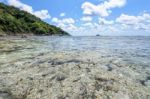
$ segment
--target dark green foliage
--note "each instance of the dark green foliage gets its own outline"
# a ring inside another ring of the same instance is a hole
[[[57,27],[52,25],[50,25],[45,22],[44,22],[39,18],[38,18],[35,16],[24,11],[20,10],[17,8],[10,6],[8,6],[2,3],[0,3],[0,36],[1,34],[2,33],[7,35],[11,35],[26,34],[43,35],[69,35],[68,33]]]

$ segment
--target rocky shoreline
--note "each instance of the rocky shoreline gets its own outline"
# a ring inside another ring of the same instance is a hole
[[[57,52],[45,51],[41,52],[37,51],[32,52],[37,46],[41,46],[41,43],[39,43],[32,41],[32,43],[25,39],[23,40],[12,40],[0,41],[1,54],[0,55],[0,98],[3,99],[150,99],[150,69],[147,67],[143,68],[137,65],[130,64],[126,64],[124,60],[120,57],[116,56],[106,55],[106,54],[94,51],[83,51],[85,52],[77,51],[68,52],[66,51]]]

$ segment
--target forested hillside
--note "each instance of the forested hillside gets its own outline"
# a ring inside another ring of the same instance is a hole
[[[49,23],[44,22],[39,18],[38,18],[35,16],[31,14],[30,14],[27,12],[20,10],[17,8],[10,6],[8,6],[2,3],[0,3],[0,35],[20,35],[25,34],[42,35],[69,35],[68,33],[57,27],[52,25],[47,24]]]

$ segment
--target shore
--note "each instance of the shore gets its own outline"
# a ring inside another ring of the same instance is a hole
[[[54,51],[44,50],[40,51],[38,50],[43,44],[43,42],[26,39],[15,39],[7,40],[9,39],[0,40],[0,98],[5,99],[150,99],[150,71],[149,67],[140,67],[141,64],[127,64],[125,60],[120,56],[109,54],[105,54],[105,52],[91,51]]]

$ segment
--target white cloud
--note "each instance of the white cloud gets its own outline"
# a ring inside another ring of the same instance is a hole
[[[116,22],[124,24],[133,25],[139,23],[140,19],[139,21],[138,17],[134,16],[124,15],[126,14],[121,14],[120,17],[119,16],[116,20]]]
[[[42,19],[47,19],[51,18],[48,12],[48,10],[44,10],[36,11],[33,10],[32,6],[30,6],[21,2],[18,0],[7,0],[8,4],[15,7],[20,8],[20,9],[28,12]]]
[[[51,21],[55,23],[57,23],[59,21],[58,18],[54,18],[56,17],[52,18],[52,20]]]
[[[75,31],[77,28],[74,24],[70,24],[65,27],[62,27],[68,31]]]
[[[86,23],[84,23],[83,26],[88,27],[93,27],[93,24],[90,22]]]
[[[88,16],[85,16],[81,18],[81,20],[87,22],[85,21],[89,22],[87,21],[92,21],[92,17]]]
[[[72,18],[65,18],[61,20],[62,23],[69,24],[74,24],[75,22],[76,21]]]
[[[30,13],[34,12],[33,11],[33,8],[30,6],[23,3],[18,0],[7,0],[8,4],[16,7],[21,9],[22,10],[26,11]]]
[[[72,18],[67,18],[59,19],[54,17],[54,19],[53,17],[51,21],[55,23],[59,23],[68,24],[74,24],[75,22],[76,21]]]
[[[121,24],[126,28],[133,28],[139,30],[137,29],[150,30],[150,14],[146,13],[144,13],[144,14],[136,16],[129,15],[123,14],[120,15],[116,20],[117,23]]]
[[[43,19],[47,19],[51,18],[51,17],[48,12],[48,10],[41,10],[39,11],[35,11],[34,14],[35,15],[40,18]]]
[[[63,17],[67,15],[65,13],[61,13],[60,16]]]
[[[108,31],[109,29],[112,33],[116,32],[120,32],[118,28],[114,26],[108,26]]]
[[[99,18],[99,23],[102,25],[110,25],[114,24],[114,21],[113,20],[109,21],[103,18]]]
[[[108,0],[110,1],[106,1],[98,5],[95,5],[89,2],[85,2],[83,3],[81,8],[83,9],[83,14],[88,15],[97,15],[103,17],[109,16],[111,12],[111,9],[114,8],[118,7],[122,7],[126,4],[126,0]]]
[[[81,24],[78,26],[75,25],[75,21],[76,22],[73,18],[63,18],[65,19],[52,18],[51,22],[52,21],[56,25],[59,27],[60,27],[64,30],[74,35],[91,35],[102,34],[102,32],[104,36],[106,32],[107,33],[118,33],[118,29],[116,28],[119,28],[114,26],[114,21],[109,21],[103,18],[99,18],[99,21],[97,22],[87,21],[86,21],[82,24]],[[102,25],[98,22],[100,21],[102,21],[106,24],[104,25]]]
[[[60,27],[66,31],[74,35],[94,35],[98,34],[103,35],[136,35],[141,35],[139,34],[144,32],[143,31],[146,33],[150,33],[150,14],[148,13],[144,13],[137,16],[133,16],[124,14],[122,14],[117,18],[113,20],[107,20],[106,18],[100,17],[99,16],[98,21],[89,21],[88,22],[88,18],[87,19],[87,20],[84,20],[84,22],[80,24],[76,25],[76,22],[80,22],[80,21],[76,21],[72,18],[66,18],[60,19],[56,18],[52,18],[52,22],[56,23],[54,24]],[[88,16],[82,16],[84,17],[88,17]],[[83,19],[82,17],[81,21],[82,19]],[[90,20],[90,17],[89,19]]]
[[[57,25],[59,27],[60,27],[65,30],[69,32],[71,32],[77,29],[75,25],[74,26],[75,20],[72,18],[66,18],[60,19],[56,18],[52,18],[51,22],[52,20],[53,24],[54,22],[56,26]]]

